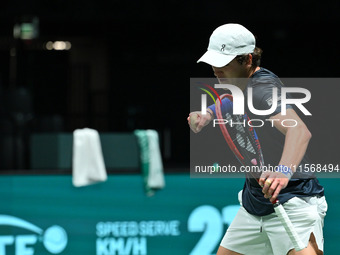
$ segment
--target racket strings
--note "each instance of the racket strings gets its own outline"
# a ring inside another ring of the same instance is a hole
[[[235,130],[234,135],[236,138],[233,139],[233,142],[237,141],[240,146],[253,154],[256,154],[256,152],[251,141],[250,141],[249,137],[246,133],[246,128],[244,127],[245,123],[244,116],[237,115],[236,114],[234,118],[228,113],[227,112],[226,117],[228,121],[229,126],[231,130]],[[243,120],[243,125],[242,122],[239,120]]]
[[[246,127],[246,115],[231,115],[230,113],[226,113],[225,115],[227,122],[228,127],[226,128],[229,130],[229,134],[233,142],[241,153],[244,158],[247,165],[256,165],[260,160],[259,156],[256,149],[255,149],[257,145],[255,141],[253,136]]]

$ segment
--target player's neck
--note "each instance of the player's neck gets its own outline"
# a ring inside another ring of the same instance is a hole
[[[241,82],[238,83],[237,86],[238,87],[243,91],[247,88],[248,83],[248,79],[256,72],[261,69],[258,66],[254,68],[250,68],[246,79],[240,79]]]
[[[249,78],[256,72],[260,70],[260,67],[258,66],[254,68],[251,68],[250,72],[249,73],[249,77],[248,75]]]

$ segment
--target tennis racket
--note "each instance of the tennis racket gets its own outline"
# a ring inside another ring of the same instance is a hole
[[[251,125],[251,121],[247,115],[248,114],[240,115],[234,115],[230,113],[224,113],[224,117],[222,114],[221,105],[218,99],[216,102],[216,114],[219,119],[224,119],[223,124],[219,124],[222,133],[229,147],[240,163],[244,166],[255,166],[258,171],[250,172],[251,177],[255,178],[258,183],[261,173],[261,171],[264,165],[264,161],[261,146],[255,130]],[[279,200],[276,200],[273,204],[275,212],[281,222],[294,246],[296,251],[303,250],[305,246],[300,239],[291,222],[287,214]],[[233,97],[229,94],[224,94],[219,98],[228,98],[232,103]]]

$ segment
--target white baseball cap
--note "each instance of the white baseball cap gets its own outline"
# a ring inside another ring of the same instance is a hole
[[[226,24],[219,27],[214,30],[210,38],[207,52],[196,62],[204,62],[216,67],[222,67],[226,65],[234,59],[238,55],[253,53],[255,48],[255,38],[253,34],[247,29],[243,26],[239,24]]]

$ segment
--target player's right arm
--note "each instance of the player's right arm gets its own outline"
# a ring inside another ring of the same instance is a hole
[[[201,131],[203,127],[209,124],[211,120],[213,120],[216,115],[215,104],[211,105],[206,109],[207,113],[208,114],[202,115],[203,114],[199,111],[195,111],[190,113],[188,118],[187,118],[189,126],[194,133],[197,133]],[[232,103],[228,98],[224,98],[223,100],[222,98],[222,102],[221,109],[223,117],[225,115],[224,114],[228,112],[231,113],[233,109],[233,105]]]
[[[208,108],[207,110],[207,114],[203,115],[202,115],[201,111],[195,111],[190,113],[187,119],[190,129],[195,133],[197,133],[201,131],[204,126],[208,125],[213,118],[214,114],[212,110]]]

